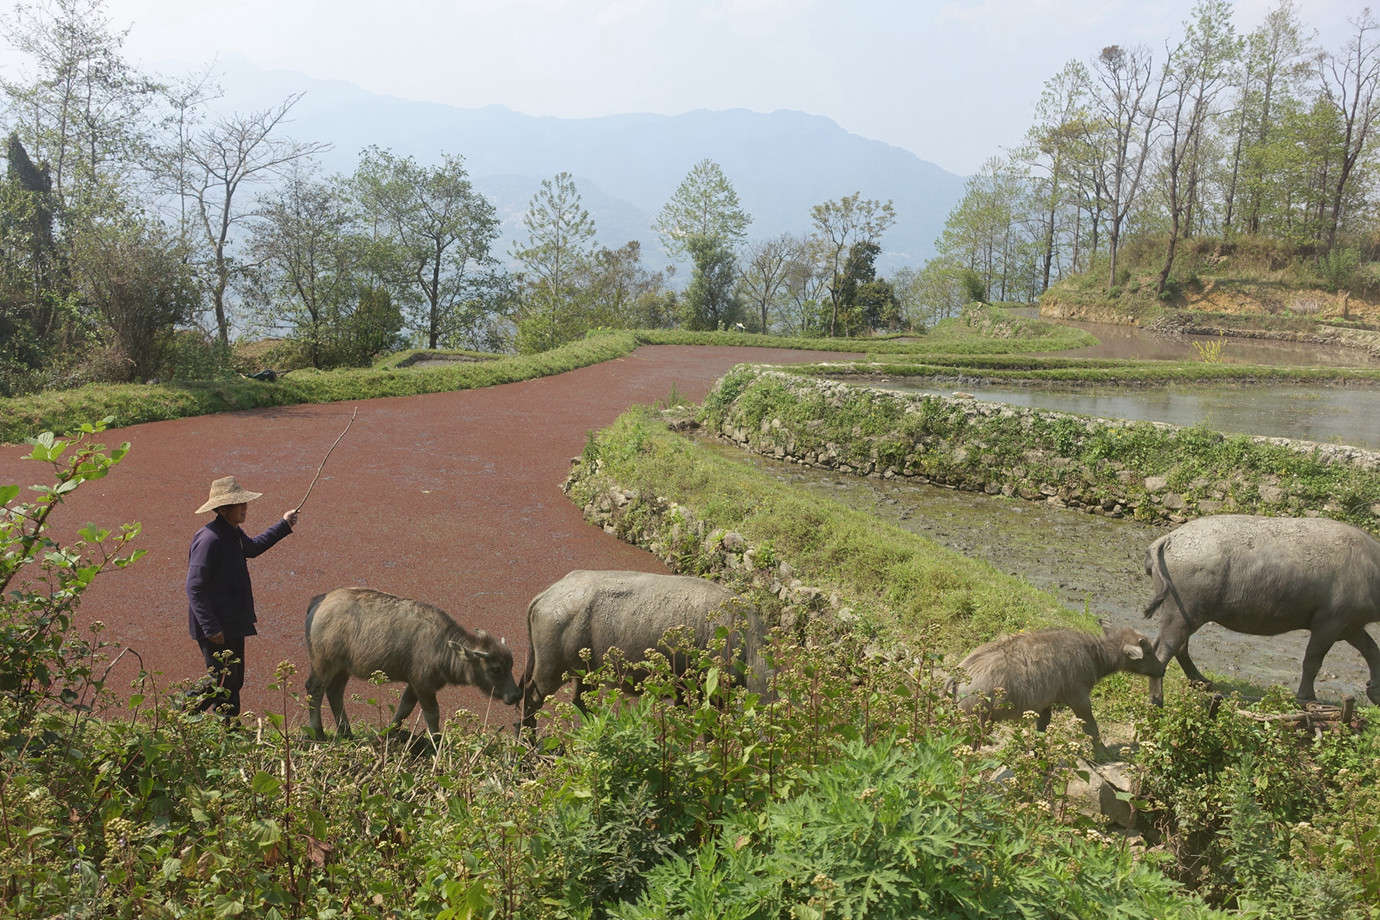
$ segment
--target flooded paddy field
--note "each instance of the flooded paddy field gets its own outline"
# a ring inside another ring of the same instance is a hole
[[[1052,388],[1032,386],[988,385],[963,381],[962,390],[983,401],[1073,413],[1093,417],[1164,422],[1181,426],[1203,425],[1224,433],[1281,437],[1380,449],[1380,389],[1373,386],[1343,387],[1317,387],[1258,385],[1177,385],[1171,388]],[[924,380],[910,382],[898,377],[877,388],[902,393],[951,395],[955,387]]]
[[[1077,510],[902,481],[847,476],[765,458],[710,439],[705,445],[723,456],[750,465],[797,489],[844,505],[930,539],[961,554],[984,561],[1057,597],[1070,608],[1088,611],[1108,625],[1130,625],[1154,637],[1158,624],[1143,619],[1140,612],[1154,593],[1144,570],[1144,555],[1149,543],[1172,528],[1092,515]],[[1194,635],[1189,646],[1195,662],[1225,690],[1280,684],[1295,690],[1308,635],[1303,630],[1276,637],[1243,636],[1211,623]],[[1358,651],[1341,642],[1328,654],[1315,686],[1320,700],[1337,702],[1345,694],[1363,700],[1368,671]]]

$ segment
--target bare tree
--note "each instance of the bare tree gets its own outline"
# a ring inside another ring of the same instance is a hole
[[[1329,250],[1334,247],[1344,208],[1345,197],[1358,163],[1366,152],[1375,122],[1380,112],[1380,49],[1376,35],[1380,26],[1367,6],[1358,17],[1348,20],[1356,31],[1339,55],[1331,56],[1323,70],[1323,90],[1328,101],[1337,112],[1343,131],[1342,158],[1332,192],[1330,220],[1327,242]]]
[[[1201,154],[1218,95],[1227,84],[1228,70],[1239,53],[1240,43],[1230,22],[1232,8],[1223,0],[1200,0],[1195,8],[1196,20],[1186,25],[1183,40],[1168,52],[1160,84],[1160,97],[1163,103],[1159,116],[1164,132],[1162,189],[1170,223],[1165,257],[1157,279],[1156,294],[1163,293],[1174,262],[1179,239],[1192,227],[1193,206],[1205,166]]]
[[[206,250],[203,266],[208,282],[218,335],[222,345],[229,345],[228,293],[234,281],[245,273],[250,263],[235,260],[231,252],[237,229],[254,214],[243,202],[246,187],[270,180],[294,163],[329,148],[329,144],[299,142],[274,135],[302,94],[296,94],[275,107],[245,115],[236,114],[215,119],[207,128],[193,135],[181,151],[181,194],[188,198]]]
[[[1099,184],[1107,197],[1108,220],[1109,286],[1116,284],[1118,249],[1128,216],[1138,201],[1147,162],[1153,146],[1153,136],[1158,100],[1151,98],[1153,58],[1144,48],[1104,47],[1095,62],[1090,87],[1092,115],[1090,141],[1099,152]]]
[[[793,263],[806,258],[804,241],[788,233],[773,238],[749,242],[739,267],[738,285],[745,298],[760,314],[760,330],[764,335],[771,329],[770,313],[782,294],[786,291]]]

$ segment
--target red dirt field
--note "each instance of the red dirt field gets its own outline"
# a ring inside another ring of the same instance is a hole
[[[251,563],[260,633],[247,641],[246,711],[283,711],[281,697],[266,690],[280,661],[296,664],[291,687],[300,692],[308,671],[302,626],[309,599],[338,586],[363,585],[441,606],[463,625],[506,637],[515,654],[514,677],[520,677],[527,655],[525,608],[532,597],[574,568],[666,571],[660,560],[587,524],[559,487],[590,431],[605,427],[630,405],[655,403],[676,392],[699,403],[716,380],[736,364],[845,360],[857,355],[744,347],[646,346],[626,357],[553,377],[463,392],[245,411],[108,430],[100,439],[109,446],[129,440],[131,452],[108,478],[83,485],[52,517],[64,539],[87,522],[114,529],[124,522],[141,521],[144,530],[134,544],[148,554],[127,569],[100,576],[79,610],[79,629],[98,619],[105,624],[104,638],[136,651],[162,691],[201,673],[200,655],[188,632],[184,583],[189,539],[211,516],[195,514],[213,479],[229,474],[264,497],[251,504],[244,530],[255,535],[302,499],[323,458],[357,407],[359,413],[310,494],[295,533]],[[47,466],[22,459],[27,446],[0,446],[0,483],[51,483]],[[441,695],[442,713],[466,706],[497,724],[511,724],[515,713],[469,689],[450,689]],[[138,663],[126,659],[113,673],[109,684],[121,695],[138,672]],[[305,712],[288,701],[288,724],[305,724]],[[371,694],[367,684],[353,680],[347,693]],[[355,703],[351,719],[369,719],[373,713]],[[392,685],[384,695],[390,707],[402,685]]]

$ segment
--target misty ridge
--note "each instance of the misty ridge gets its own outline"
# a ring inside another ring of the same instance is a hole
[[[498,105],[470,109],[375,94],[345,81],[316,79],[293,71],[261,69],[242,57],[229,56],[216,63],[225,94],[210,107],[225,114],[261,110],[301,92],[282,131],[297,140],[333,145],[318,157],[325,173],[351,174],[363,148],[375,145],[424,163],[439,162],[442,153],[462,156],[473,186],[494,204],[502,227],[492,253],[506,262],[511,242],[522,235],[521,217],[542,181],[560,172],[571,172],[603,246],[617,247],[638,239],[648,265],[671,263],[651,223],[693,165],[707,158],[721,165],[753,220],[747,231],[750,239],[809,233],[811,206],[854,193],[895,204],[896,221],[882,239],[877,269],[884,274],[905,266],[919,267],[932,257],[950,211],[962,200],[965,180],[903,149],[848,132],[828,118],[785,109],[766,114],[740,109],[721,111],[698,110],[679,115],[629,114],[580,119],[529,116]],[[688,280],[688,262],[676,275],[676,287]],[[172,73],[176,64],[157,68]]]

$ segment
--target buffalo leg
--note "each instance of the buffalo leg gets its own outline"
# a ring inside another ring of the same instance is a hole
[[[423,715],[431,735],[439,735],[440,718],[438,702],[434,691],[420,698]]]
[[[1369,668],[1370,678],[1367,684],[1367,695],[1371,702],[1380,705],[1380,647],[1361,624],[1355,624],[1342,637],[1361,653]]]
[[[1332,630],[1315,630],[1310,635],[1303,661],[1301,679],[1296,698],[1300,701],[1310,701],[1316,698],[1314,687],[1315,679],[1325,657],[1339,636]]]
[[[350,738],[351,732],[349,720],[344,701],[344,691],[350,676],[348,672],[342,672],[330,680],[324,689],[336,722],[338,735]],[[318,704],[318,726],[319,724],[319,702]]]
[[[1155,651],[1157,659],[1161,665],[1167,665],[1171,659],[1177,659],[1190,679],[1205,680],[1186,653],[1189,639],[1197,629],[1188,623],[1182,614],[1171,610],[1166,612],[1162,618],[1160,631],[1155,641]],[[1163,678],[1151,676],[1149,680],[1149,694],[1152,705],[1163,706]]]
[[[417,705],[419,697],[413,686],[409,682],[406,686],[400,699],[391,723],[390,728],[399,727],[411,714]]]
[[[539,688],[535,680],[529,680],[524,690],[522,705],[522,727],[530,732],[535,732],[536,716],[547,696]]]
[[[1092,711],[1091,699],[1089,694],[1080,692],[1072,698],[1067,701],[1070,708],[1082,722],[1085,733],[1092,739],[1095,748],[1101,748],[1099,729]]]
[[[322,706],[324,700],[322,683],[313,669],[309,674],[305,685],[309,703],[309,725],[313,736],[319,740],[324,739],[324,731],[321,712]]]

